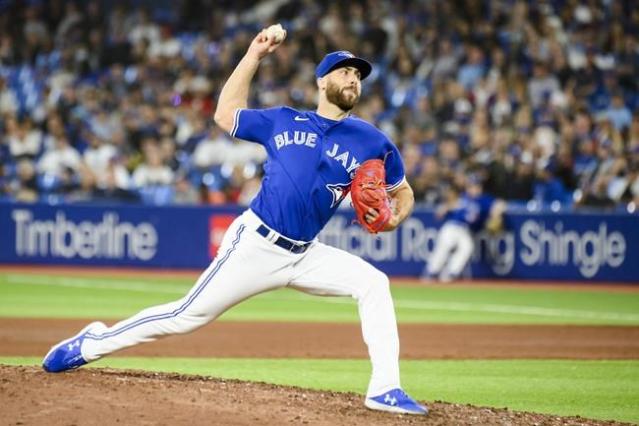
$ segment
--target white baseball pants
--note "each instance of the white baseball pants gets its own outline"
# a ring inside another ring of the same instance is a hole
[[[190,332],[217,318],[231,307],[256,294],[288,286],[307,293],[324,296],[351,296],[357,301],[364,341],[367,345],[372,365],[372,374],[366,396],[375,396],[394,388],[400,387],[399,366],[399,342],[395,314],[387,276],[360,258],[342,250],[314,241],[306,252],[299,254],[289,253],[255,231],[262,222],[251,210],[247,210],[232,223],[225,235],[217,256],[185,296],[177,301],[149,308],[104,330],[88,335],[81,348],[83,357],[88,361],[93,361],[121,349],[169,335]]]
[[[465,226],[456,223],[446,222],[439,231],[433,252],[428,261],[428,272],[430,276],[437,277],[444,280],[459,277],[470,259],[474,249],[474,242],[470,230]]]

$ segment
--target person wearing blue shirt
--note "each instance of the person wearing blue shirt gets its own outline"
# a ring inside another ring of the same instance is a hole
[[[605,113],[608,120],[612,122],[614,128],[619,131],[622,131],[630,127],[632,120],[632,114],[629,108],[625,104],[623,96],[621,93],[615,93],[612,98],[611,103]]]
[[[359,257],[319,242],[316,237],[346,196],[356,169],[367,159],[381,159],[385,163],[387,190],[394,213],[382,231],[393,231],[410,214],[414,203],[413,191],[405,179],[403,163],[398,150],[386,135],[372,125],[349,113],[359,100],[362,80],[370,74],[372,67],[368,62],[346,51],[328,53],[317,67],[318,106],[316,111],[299,111],[285,106],[266,109],[248,109],[250,84],[262,59],[277,49],[283,40],[276,41],[272,32],[264,29],[254,38],[245,54],[223,87],[214,117],[217,124],[234,137],[261,144],[268,154],[260,191],[247,210],[231,224],[225,235],[217,256],[185,297],[175,302],[147,309],[108,328],[103,323],[92,323],[75,336],[54,346],[44,359],[43,366],[46,371],[55,372],[76,368],[120,349],[168,335],[189,332],[213,320],[237,303],[262,292],[288,287],[312,294],[327,296],[350,296],[357,300],[364,341],[367,345],[372,365],[372,372],[364,404],[371,409],[410,414],[427,414],[427,408],[419,404],[401,389],[399,367],[399,342],[395,314],[387,276]],[[366,219],[373,222],[379,213],[371,208]]]
[[[432,253],[429,257],[422,278],[425,281],[436,279],[443,282],[448,282],[460,277],[471,258],[475,247],[474,234],[481,231],[488,220],[500,221],[506,206],[502,201],[484,193],[478,177],[472,175],[467,179],[465,192],[456,184],[449,185],[445,193],[445,201],[437,208],[436,215],[443,223],[438,233]]]

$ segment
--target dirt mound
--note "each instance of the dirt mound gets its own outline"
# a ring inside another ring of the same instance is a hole
[[[562,417],[438,402],[425,402],[432,412],[426,417],[390,414],[370,411],[363,406],[362,396],[351,393],[323,392],[285,386],[184,375],[103,369],[87,369],[61,374],[48,374],[35,367],[14,367],[0,365],[0,400],[2,407],[1,425],[98,425],[102,426],[126,424],[145,425],[273,425],[296,424],[329,426],[340,425],[546,425],[622,425],[617,422],[589,420],[577,417]]]

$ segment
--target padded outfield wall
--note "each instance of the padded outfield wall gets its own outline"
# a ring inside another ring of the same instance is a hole
[[[243,209],[235,206],[213,207],[172,207],[81,205],[59,205],[0,203],[0,263],[21,264],[125,266],[135,267],[204,268],[214,256],[226,228]],[[476,249],[471,266],[465,275],[480,278],[539,279],[639,283],[639,215],[510,211],[506,215],[506,231],[498,236],[476,235]],[[347,250],[363,257],[391,275],[419,276],[433,248],[439,225],[430,210],[416,210],[396,232],[371,236],[353,222],[353,213],[347,209],[338,212],[320,235],[321,241]]]

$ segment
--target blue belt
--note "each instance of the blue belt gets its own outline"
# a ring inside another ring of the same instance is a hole
[[[273,243],[278,246],[288,251],[296,254],[300,254],[305,252],[310,246],[311,242],[304,243],[300,244],[287,239],[285,237],[279,236]],[[264,237],[268,239],[268,237],[271,231],[265,225],[261,225],[257,228],[257,232]]]

